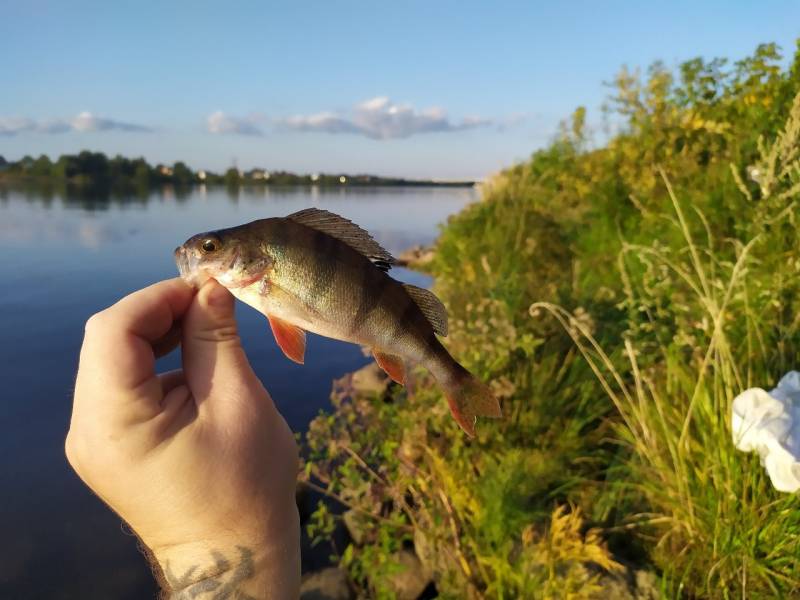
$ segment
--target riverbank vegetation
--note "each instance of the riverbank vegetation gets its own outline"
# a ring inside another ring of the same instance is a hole
[[[666,597],[769,598],[800,594],[800,500],[773,490],[756,456],[736,452],[731,441],[730,401],[747,386],[772,387],[784,372],[800,365],[800,243],[797,205],[800,195],[800,46],[793,60],[784,60],[775,45],[761,45],[752,56],[736,61],[692,59],[673,71],[657,63],[645,74],[622,70],[614,80],[605,117],[618,129],[601,144],[592,144],[585,111],[578,108],[551,145],[497,176],[483,189],[482,200],[451,219],[442,231],[430,269],[450,316],[449,349],[465,366],[492,385],[503,404],[504,419],[478,421],[478,438],[469,441],[452,421],[441,392],[421,368],[407,388],[395,387],[380,397],[341,386],[334,393],[334,412],[316,418],[307,437],[306,480],[342,503],[353,541],[338,550],[337,559],[369,597],[394,597],[402,553],[413,552],[443,598],[519,598],[608,597],[609,582],[622,580],[631,598],[645,593],[635,585],[639,573],[651,573],[656,583],[650,593]],[[309,525],[312,536],[328,537],[341,519],[322,504]]]
[[[362,174],[352,175],[342,173],[332,174],[300,174],[284,171],[269,171],[260,167],[244,171],[233,166],[221,174],[203,170],[194,171],[182,161],[171,165],[157,164],[152,166],[142,157],[132,159],[121,156],[108,157],[104,153],[85,150],[75,155],[62,155],[54,161],[44,154],[36,158],[26,156],[17,161],[8,161],[0,155],[0,180],[30,182],[38,184],[67,184],[78,187],[111,188],[123,191],[148,190],[154,187],[169,184],[186,187],[201,184],[216,185],[223,184],[229,187],[252,186],[286,186],[299,185],[332,187],[351,186],[472,186],[472,181],[447,181],[413,180]]]

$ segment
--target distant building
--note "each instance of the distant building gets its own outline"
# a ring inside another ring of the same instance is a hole
[[[341,184],[345,184],[347,180],[347,178],[343,175],[339,177],[339,181]]]
[[[207,176],[206,172],[203,170],[201,170],[197,172],[197,176],[199,180],[204,181],[206,180]]]
[[[316,182],[318,181],[320,176],[319,175],[318,173],[314,173],[312,174],[311,174],[310,178],[312,182]]]
[[[173,169],[167,166],[162,165],[161,167],[160,165],[159,171],[162,175],[167,176],[172,176],[173,174]]]
[[[253,169],[250,174],[250,177],[255,180],[268,180],[270,177],[270,172],[260,169]]]

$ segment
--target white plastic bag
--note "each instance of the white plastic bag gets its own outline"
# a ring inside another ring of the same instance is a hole
[[[800,372],[792,371],[785,375],[774,389],[768,392],[760,388],[752,388],[745,391],[734,399],[732,407],[732,424],[733,442],[738,449],[744,451],[757,451],[774,487],[781,492],[794,492],[800,489]]]

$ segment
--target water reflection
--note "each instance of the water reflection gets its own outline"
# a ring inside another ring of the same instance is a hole
[[[154,201],[174,201],[180,204],[196,198],[225,197],[232,205],[244,200],[248,201],[267,200],[274,198],[305,196],[311,200],[311,205],[315,205],[323,199],[333,197],[373,197],[377,192],[382,196],[430,194],[453,195],[471,197],[475,194],[471,188],[382,187],[357,186],[347,187],[317,186],[237,185],[208,187],[204,184],[196,185],[179,185],[169,184],[154,188],[149,186],[126,184],[113,185],[105,183],[79,185],[61,181],[43,182],[14,182],[13,184],[0,182],[0,203],[8,203],[12,196],[50,208],[55,203],[61,203],[66,207],[76,207],[87,211],[106,210],[115,205],[144,205]]]
[[[76,207],[86,210],[107,210],[112,204],[146,204],[156,198],[163,198],[180,202],[186,202],[197,192],[194,186],[167,185],[156,188],[144,185],[112,185],[105,183],[78,185],[60,181],[53,182],[17,182],[13,184],[0,183],[0,200],[7,201],[12,194],[23,197],[26,201],[40,203],[45,206],[50,206],[56,201],[63,202],[65,206]]]

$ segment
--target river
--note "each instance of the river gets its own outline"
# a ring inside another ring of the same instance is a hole
[[[346,216],[366,229],[394,254],[413,244],[433,242],[441,222],[477,197],[475,190],[459,188],[245,188],[237,190],[199,187],[179,192],[169,187],[141,195],[98,193],[67,194],[62,191],[0,187],[0,447],[0,532],[0,598],[95,599],[137,599],[155,597],[155,585],[133,537],[122,528],[119,519],[78,480],[65,461],[62,444],[68,427],[75,370],[85,319],[130,292],[176,274],[171,251],[191,234],[267,217],[282,216],[313,205]],[[291,363],[276,346],[265,317],[239,303],[237,310],[243,343],[253,365],[294,431],[304,431],[313,416],[328,408],[332,380],[369,362],[357,346],[309,335],[305,366]],[[392,271],[396,278],[422,286],[430,283],[424,276],[399,268]],[[167,370],[179,366],[178,352],[160,361],[159,369]]]

